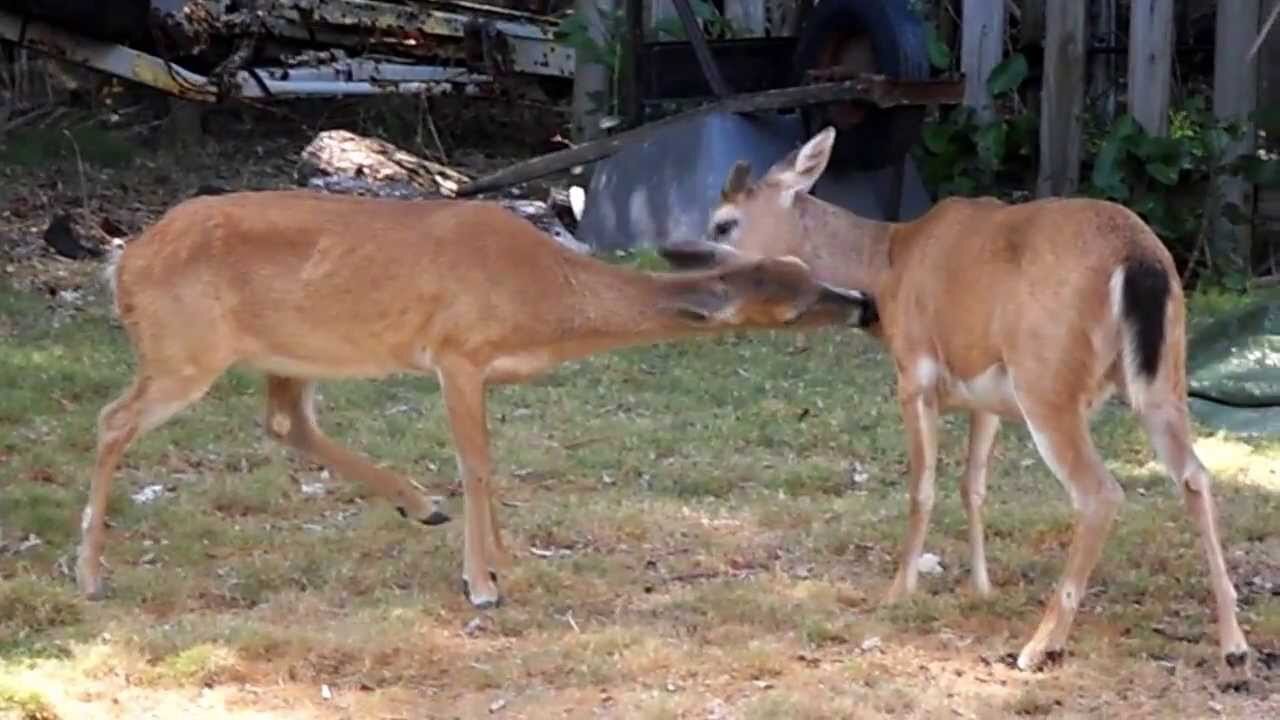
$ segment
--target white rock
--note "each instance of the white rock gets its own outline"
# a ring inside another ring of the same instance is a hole
[[[943,573],[943,568],[940,559],[937,555],[930,553],[925,553],[920,556],[918,564],[918,569],[920,573],[928,575],[937,575]]]

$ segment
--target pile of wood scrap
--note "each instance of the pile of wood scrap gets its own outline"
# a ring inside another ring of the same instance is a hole
[[[302,186],[334,193],[406,199],[455,196],[458,188],[470,182],[470,177],[441,163],[418,156],[383,140],[362,136],[346,130],[328,130],[320,133],[303,149],[295,180]],[[567,247],[577,252],[588,252],[589,248],[575,239],[570,228],[576,225],[576,217],[568,209],[567,193],[551,191],[546,201],[507,195],[491,198],[523,217]]]

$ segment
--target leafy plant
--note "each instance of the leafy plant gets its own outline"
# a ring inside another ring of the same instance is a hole
[[[593,33],[587,16],[572,11],[559,25],[554,35],[555,39],[571,47],[585,62],[604,66],[610,79],[608,92],[595,92],[587,94],[596,111],[611,115],[617,113],[620,100],[621,75],[625,45],[622,40],[626,32],[625,14],[622,5],[610,10],[596,3],[596,11],[601,20],[601,30],[599,40]],[[708,36],[714,38],[734,37],[738,32],[731,22],[724,17],[709,0],[690,0],[691,9]],[[654,24],[653,30],[660,40],[686,40],[687,36],[678,16],[669,16]]]
[[[1198,265],[1217,280],[1237,286],[1248,268],[1247,248],[1234,247],[1224,241],[1212,248],[1207,241],[1220,218],[1228,226],[1240,226],[1248,221],[1248,215],[1239,205],[1226,201],[1219,188],[1220,177],[1237,176],[1259,185],[1280,184],[1280,161],[1255,154],[1239,156],[1231,154],[1232,145],[1244,138],[1248,126],[1238,121],[1223,122],[1212,116],[1203,97],[1195,97],[1170,113],[1170,129],[1167,137],[1152,136],[1129,114],[1120,117],[1100,141],[1083,193],[1122,203],[1141,215],[1191,271]]]
[[[690,5],[695,17],[700,23],[705,34],[710,38],[731,38],[741,33],[709,0],[690,0]],[[659,40],[688,40],[688,36],[677,14],[662,18],[652,26]]]
[[[598,41],[593,33],[588,18],[582,14],[573,12],[560,22],[554,34],[555,39],[573,48],[577,56],[587,63],[600,65],[605,68],[609,78],[609,91],[593,91],[587,95],[595,110],[607,114],[616,114],[620,98],[621,69],[625,45],[621,40],[626,30],[624,13],[621,7],[610,10],[597,3],[596,10],[601,23],[601,37]]]
[[[989,121],[981,121],[971,107],[959,105],[947,113],[940,122],[927,124],[923,129],[921,154],[924,178],[929,185],[935,188],[939,196],[961,195],[965,196],[998,193],[1001,187],[1023,184],[1015,181],[1024,177],[1034,160],[1039,121],[1034,113],[1020,113],[1010,117],[999,116]],[[1028,65],[1025,57],[1019,53],[1012,56],[993,69],[988,79],[988,89],[997,101],[1011,99],[1028,75]]]

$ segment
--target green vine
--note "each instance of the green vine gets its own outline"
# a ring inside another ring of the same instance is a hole
[[[1076,194],[1116,201],[1137,212],[1160,236],[1186,271],[1228,287],[1242,287],[1250,269],[1249,246],[1230,237],[1250,219],[1244,208],[1223,198],[1220,180],[1234,176],[1261,187],[1280,187],[1280,158],[1264,149],[1244,156],[1233,151],[1252,126],[1274,133],[1280,130],[1280,109],[1256,113],[1247,123],[1218,121],[1204,97],[1193,97],[1171,111],[1168,136],[1151,136],[1129,115],[1120,116],[1107,127],[1086,128],[1083,165],[1084,179]],[[1028,74],[1027,58],[1016,52],[993,70],[986,84],[999,111],[993,119],[981,121],[972,109],[960,105],[925,124],[916,154],[925,182],[938,197],[992,195],[1015,201],[1030,199],[1035,186],[1039,151],[1039,117],[1023,105],[1018,93]],[[950,49],[931,32],[928,36],[930,61],[935,68],[948,69],[953,60]]]
[[[1035,182],[1027,171],[1034,165],[1039,123],[1035,113],[1021,112],[1008,117],[999,114],[991,121],[982,121],[972,108],[958,104],[937,122],[926,124],[923,130],[920,160],[925,181],[941,197],[953,196],[998,195],[1017,200],[1018,193],[1012,188],[1027,187],[1026,182]],[[1022,54],[1014,54],[995,68],[987,80],[988,90],[997,102],[1016,102],[1016,92],[1028,75],[1028,63]],[[943,44],[937,51],[931,42],[930,57],[935,66],[950,66],[950,54]]]

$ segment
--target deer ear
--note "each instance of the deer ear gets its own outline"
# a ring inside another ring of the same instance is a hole
[[[796,151],[789,154],[772,168],[769,177],[783,189],[782,201],[785,207],[792,204],[796,195],[809,192],[824,172],[830,159],[836,132],[834,127],[828,126],[814,136]]]
[[[722,199],[728,201],[747,189],[750,183],[751,167],[747,161],[739,160],[734,164],[727,177],[721,193]]]

